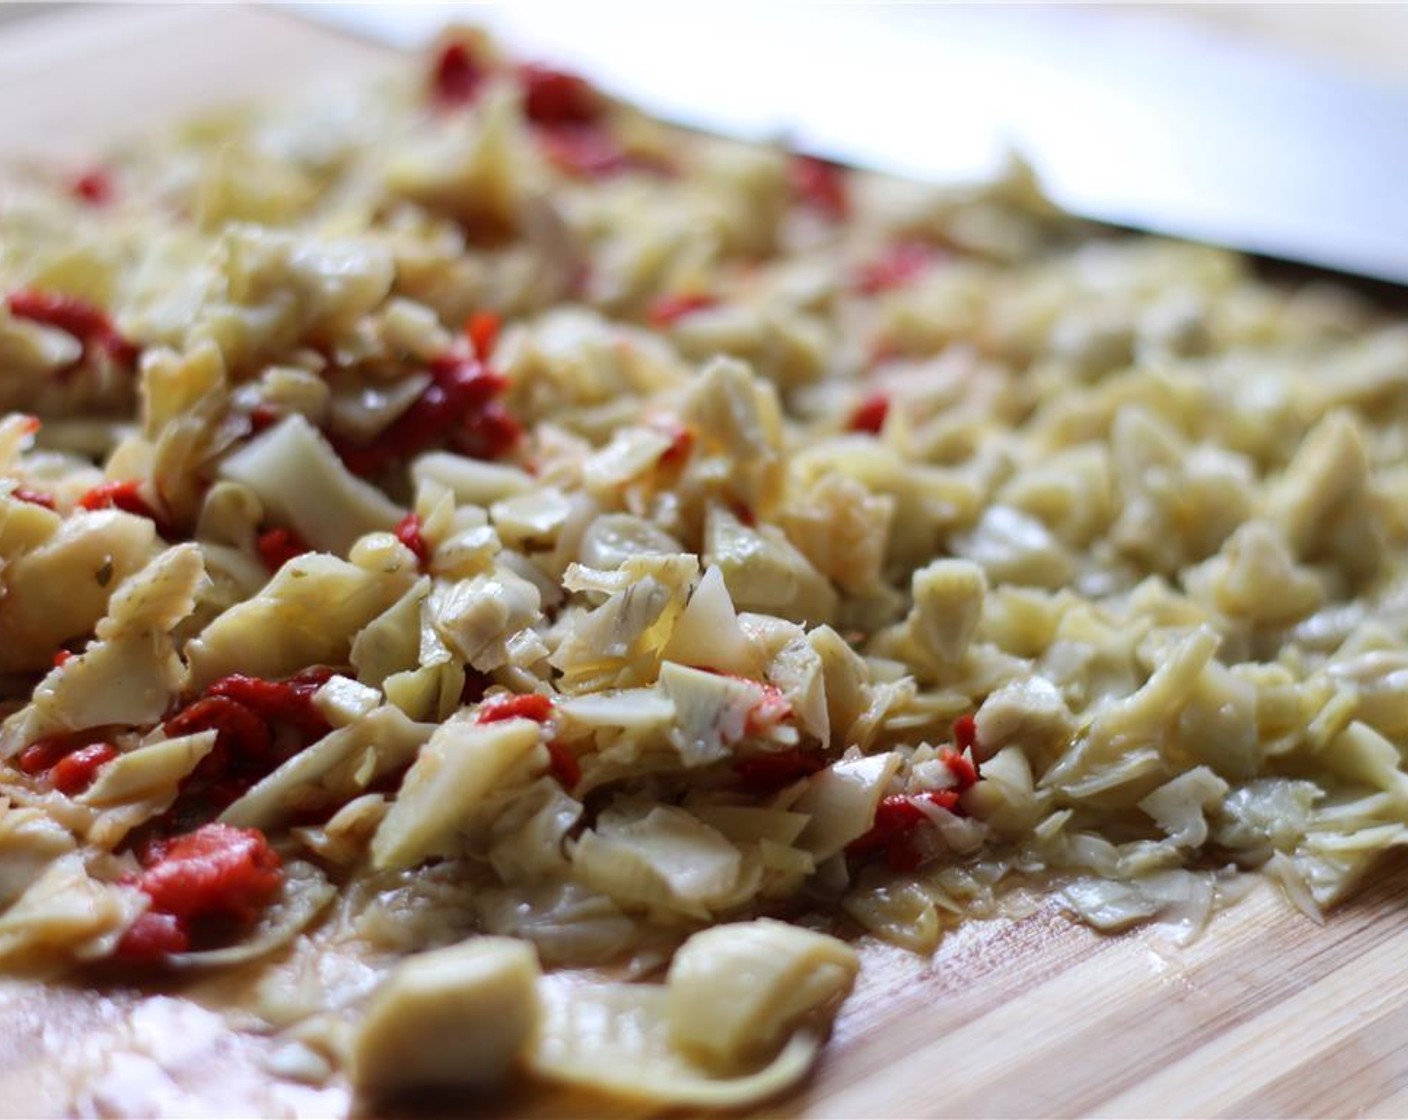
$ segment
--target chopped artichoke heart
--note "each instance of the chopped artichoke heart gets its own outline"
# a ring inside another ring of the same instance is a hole
[[[474,822],[476,812],[492,794],[517,781],[525,782],[532,770],[541,770],[546,762],[538,724],[521,718],[481,725],[458,717],[441,725],[425,744],[402,783],[399,795],[371,840],[372,864],[379,869],[411,868],[435,854],[454,854],[462,831]]]
[[[404,512],[378,490],[350,474],[325,439],[302,416],[295,414],[264,432],[221,464],[219,477],[246,485],[258,497],[272,520],[295,531],[315,549],[345,556],[355,540],[369,532],[392,529]]]
[[[435,1087],[488,1088],[505,1079],[527,1047],[538,1022],[536,986],[541,972],[532,947],[512,938],[476,937],[463,943],[414,956],[398,964],[376,989],[354,1034],[351,1049],[352,1080],[361,1088],[376,1092]]]
[[[693,935],[675,955],[667,979],[667,1012],[671,1043],[704,1066],[727,1074],[754,1066],[774,1055],[801,1020],[809,1016],[829,1016],[851,989],[860,967],[856,951],[834,938],[767,919],[723,925]]]

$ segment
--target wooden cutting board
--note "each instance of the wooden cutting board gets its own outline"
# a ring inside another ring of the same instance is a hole
[[[1293,911],[1269,888],[1260,888],[1188,948],[1175,947],[1156,930],[1105,938],[1069,923],[1052,908],[1020,921],[971,923],[951,933],[931,960],[873,943],[864,945],[864,973],[814,1077],[794,1095],[759,1110],[759,1115],[830,1117],[1099,1115],[1142,1116],[1408,1115],[1408,857],[1387,861],[1365,892],[1319,927]],[[385,51],[268,11],[229,7],[60,10],[0,28],[0,157],[41,151],[80,161],[112,139],[232,98],[260,96],[389,64]],[[70,1113],[76,1093],[99,1115],[340,1115],[361,1109],[341,1085],[315,1089],[275,1080],[265,1071],[272,1043],[236,1032],[179,990],[140,1000],[132,993],[44,989],[0,982],[0,1115],[31,1116]],[[639,1115],[646,1111],[580,1095],[526,1091],[491,1102],[488,1114],[522,1116]],[[468,1102],[450,1102],[444,1111],[463,1114]]]

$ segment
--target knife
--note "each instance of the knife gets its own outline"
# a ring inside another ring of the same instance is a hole
[[[1089,8],[724,3],[686,7],[656,3],[557,3],[398,5],[282,4],[296,14],[401,47],[421,46],[450,20],[483,25],[521,56],[544,58],[580,70],[606,90],[677,123],[757,141],[785,139],[795,148],[850,164],[933,182],[969,181],[994,174],[1013,150],[1031,162],[1051,198],[1073,214],[1110,224],[1218,244],[1263,256],[1408,285],[1408,90],[1379,85],[1158,13]]]

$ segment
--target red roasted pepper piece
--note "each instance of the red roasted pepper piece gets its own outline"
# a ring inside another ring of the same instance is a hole
[[[665,431],[671,438],[670,446],[661,454],[659,465],[666,468],[671,468],[683,465],[690,457],[696,442],[695,433],[689,428],[680,424],[669,424]]]
[[[56,790],[70,797],[75,796],[88,788],[95,779],[99,770],[105,765],[117,757],[119,752],[110,743],[100,742],[81,748],[59,760],[50,771],[50,782]]]
[[[501,328],[501,322],[498,316],[490,312],[476,311],[467,318],[464,329],[466,336],[470,342],[474,355],[482,364],[491,360]]]
[[[887,864],[895,871],[915,870],[921,864],[921,854],[913,838],[914,830],[928,818],[917,802],[920,797],[951,812],[958,812],[959,794],[955,789],[931,791],[914,797],[894,795],[883,798],[877,807],[872,828],[847,846],[847,854],[862,856],[884,851]]]
[[[430,77],[430,95],[434,104],[440,109],[451,109],[471,103],[477,97],[485,77],[484,69],[464,42],[455,41],[444,44],[435,58]]]
[[[212,730],[217,732],[216,748],[201,764],[202,768],[227,765],[231,759],[263,759],[269,756],[271,747],[269,729],[261,718],[240,702],[228,697],[207,695],[191,704],[164,723],[164,732],[171,738]]]
[[[606,112],[607,102],[585,78],[562,70],[536,63],[528,63],[518,67],[518,78],[523,90],[523,114],[536,125],[552,127],[589,125],[598,121]]]
[[[190,947],[190,938],[181,920],[176,915],[147,910],[124,933],[114,951],[114,957],[131,962],[149,962],[156,961],[169,954],[187,952]]]
[[[453,351],[437,357],[427,367],[433,381],[414,403],[369,445],[339,447],[343,459],[356,474],[372,474],[429,448],[448,443],[463,453],[481,459],[498,458],[510,451],[521,435],[521,428],[496,399],[507,386],[502,376],[490,370],[478,359]]]
[[[865,397],[853,412],[847,426],[850,431],[878,435],[882,430],[889,411],[890,403],[888,396],[880,391]]]
[[[824,760],[813,754],[806,753],[795,747],[784,751],[762,753],[737,760],[733,768],[744,788],[758,796],[768,796],[824,768]]]
[[[132,960],[150,960],[189,948],[196,924],[212,919],[235,922],[247,926],[255,922],[282,888],[281,860],[260,831],[213,823],[181,836],[151,842],[139,855],[143,869],[132,884],[149,896],[150,909],[129,929],[114,951],[117,958]]]
[[[262,533],[257,540],[257,549],[262,559],[271,572],[276,572],[289,560],[311,551],[311,547],[295,531],[284,528],[275,528]]]
[[[142,496],[138,481],[129,480],[103,483],[84,494],[79,500],[79,506],[86,510],[116,509],[147,518],[153,522],[158,534],[166,539],[173,539],[176,535],[174,527]]]
[[[648,320],[653,327],[664,329],[694,312],[718,305],[717,297],[704,293],[661,296],[651,303],[647,313]]]
[[[138,346],[120,334],[106,313],[88,302],[70,296],[30,290],[12,292],[5,303],[13,316],[56,328],[73,336],[82,346],[80,361],[96,349],[105,353],[116,363],[129,368],[135,366],[140,351]]]
[[[850,203],[844,167],[812,156],[795,155],[790,162],[789,176],[794,194],[805,205],[832,221],[843,221],[850,214]]]
[[[482,724],[517,718],[526,718],[543,724],[552,714],[552,698],[538,693],[523,694],[502,694],[485,701],[478,712],[477,721]]]
[[[550,760],[549,771],[565,789],[571,790],[580,782],[582,775],[581,765],[576,755],[563,743],[557,740],[552,740],[547,745]]]
[[[947,747],[940,749],[939,756],[941,761],[946,765],[957,781],[959,791],[964,791],[975,785],[979,777],[977,767],[970,757],[952,748]]]
[[[94,168],[75,177],[70,185],[71,193],[77,198],[93,206],[104,206],[112,201],[115,194],[111,177],[108,172],[101,168]]]
[[[15,761],[18,768],[28,776],[49,775],[52,780],[54,770],[66,757],[94,745],[106,745],[106,738],[113,732],[111,727],[95,727],[82,730],[58,734],[36,740],[21,751]],[[60,664],[59,655],[55,655],[55,663]]]
[[[336,672],[330,667],[318,666],[301,671],[284,681],[272,681],[240,674],[232,674],[215,682],[206,689],[206,696],[213,698],[226,698],[238,702],[266,722],[282,721],[296,728],[307,744],[325,735],[332,729],[313,701],[313,696]]]
[[[969,713],[955,720],[952,729],[956,747],[959,751],[973,755],[977,745],[977,733],[975,717]]]
[[[861,266],[856,275],[854,285],[861,294],[872,295],[902,287],[914,281],[935,261],[940,252],[932,246],[918,241],[901,241],[891,246],[876,260]]]
[[[19,487],[11,492],[11,497],[16,500],[41,506],[52,511],[56,510],[56,503],[54,498],[50,495],[24,487]]]
[[[423,535],[421,519],[414,513],[409,513],[398,522],[394,529],[394,536],[416,555],[419,564],[423,569],[430,561],[430,548]]]
[[[185,835],[153,841],[140,856],[144,868],[136,885],[151,898],[152,909],[184,918],[221,916],[243,921],[253,921],[281,887],[280,860],[260,831],[212,823]]]

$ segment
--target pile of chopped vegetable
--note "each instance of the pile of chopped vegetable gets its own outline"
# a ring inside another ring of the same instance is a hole
[[[314,1077],[345,1071],[368,1093],[525,1076],[691,1105],[742,1105],[791,1086],[806,1072],[858,970],[857,931],[929,952],[953,923],[998,914],[1011,887],[1040,888],[1101,930],[1157,920],[1189,936],[1257,870],[1317,914],[1408,835],[1408,332],[1340,291],[1270,287],[1228,252],[1144,238],[1099,236],[1050,208],[1021,168],[993,185],[941,190],[861,175],[808,156],[683,132],[645,117],[571,73],[509,60],[477,32],[449,32],[418,72],[362,92],[202,121],[88,167],[7,172],[0,201],[0,759],[0,965],[92,979],[248,969],[249,1014],[305,1052]]]

